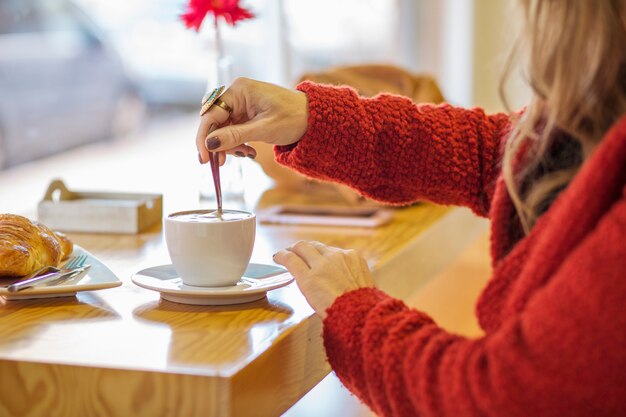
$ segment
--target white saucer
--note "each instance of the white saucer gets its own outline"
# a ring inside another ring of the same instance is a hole
[[[264,298],[267,291],[285,286],[293,282],[294,278],[285,269],[271,265],[250,263],[241,280],[236,285],[220,287],[201,287],[184,285],[172,264],[163,265],[144,269],[135,273],[132,277],[132,281],[137,285],[143,288],[159,292],[163,299],[178,303],[200,305],[222,305],[248,303]]]

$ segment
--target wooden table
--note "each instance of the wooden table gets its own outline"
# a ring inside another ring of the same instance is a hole
[[[129,279],[134,271],[169,262],[160,224],[139,235],[72,234],[70,238],[106,263],[124,283],[119,288],[78,294],[75,298],[0,302],[0,416],[277,416],[289,408],[329,372],[321,340],[321,321],[315,316],[295,284],[269,293],[267,299],[243,305],[214,307],[182,305],[160,300],[158,294],[135,286]],[[0,210],[35,217],[37,204],[51,178],[62,177],[71,189],[163,192],[166,212],[197,207],[198,179],[201,175],[192,142],[196,118],[182,118],[180,122],[154,128],[138,138],[91,146],[0,173]],[[468,211],[421,205],[399,210],[392,224],[372,230],[343,228],[259,225],[252,261],[271,264],[271,254],[299,239],[313,239],[337,246],[357,248],[365,255],[381,288],[401,297],[410,296],[422,283],[448,263],[483,227]],[[281,202],[297,201],[302,195],[270,189],[258,170],[246,179],[264,180],[265,185],[252,184],[251,208]],[[332,195],[318,191],[307,196],[332,200]],[[250,160],[246,168],[255,169]]]

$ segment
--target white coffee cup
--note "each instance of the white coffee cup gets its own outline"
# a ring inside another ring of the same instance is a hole
[[[195,210],[169,214],[164,220],[165,238],[169,254],[175,269],[181,278],[184,284],[193,286],[210,287],[234,285],[239,281],[245,271],[250,260],[254,245],[256,225],[256,217],[253,213],[235,210],[224,210],[222,216],[217,218],[215,210]]]

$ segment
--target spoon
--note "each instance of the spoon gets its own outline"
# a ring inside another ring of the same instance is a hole
[[[220,178],[219,165],[219,152],[209,152],[209,160],[211,168],[214,185],[216,194],[217,204],[217,215],[221,217],[222,211],[222,198]]]

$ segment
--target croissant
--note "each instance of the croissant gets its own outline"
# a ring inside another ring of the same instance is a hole
[[[36,222],[32,222],[27,218],[18,215],[8,214],[0,214],[0,277],[19,277],[27,275],[45,266],[57,266],[73,252],[73,242],[63,234],[54,232],[44,225]]]

